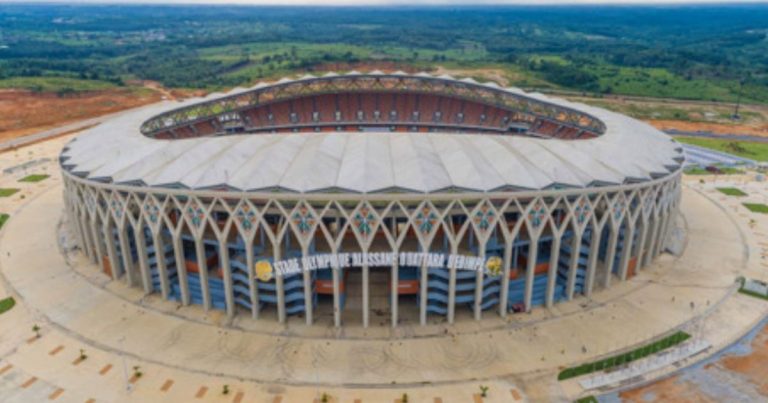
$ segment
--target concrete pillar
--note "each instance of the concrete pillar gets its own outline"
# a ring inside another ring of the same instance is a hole
[[[340,278],[342,274],[340,268],[336,267],[332,267],[333,294],[334,316],[334,324],[337,328],[341,326],[342,319],[341,314],[342,307],[341,306],[341,295]],[[333,251],[332,253],[336,254],[338,251]]]
[[[131,253],[128,241],[127,242],[126,228],[120,228],[116,226],[115,228],[117,232],[121,258],[126,275],[125,277],[127,285],[130,287],[134,286],[136,282],[135,273],[133,263],[131,257]]]
[[[226,309],[227,317],[231,318],[234,317],[235,311],[235,307],[233,291],[233,286],[230,259],[226,235],[223,235],[218,239],[219,243],[219,262],[222,272],[224,287]]]
[[[362,270],[362,293],[363,327],[366,328],[369,326],[369,286],[370,288],[369,279],[369,265],[363,265]]]
[[[449,281],[448,300],[447,315],[447,319],[450,324],[453,324],[455,319],[456,295],[457,269],[454,263],[449,269]],[[455,255],[458,253],[458,246],[452,244],[451,249],[451,253]]]
[[[641,221],[641,228],[638,237],[637,251],[636,255],[637,261],[637,270],[645,267],[644,250],[649,230],[648,229],[650,223],[647,219],[646,221]]]
[[[393,328],[397,327],[398,322],[398,318],[399,288],[399,268],[398,253],[396,248],[392,251],[395,255],[393,262],[391,273],[391,324]]]
[[[251,314],[254,319],[258,319],[260,311],[258,283],[255,275],[254,268],[255,265],[253,253],[253,240],[251,239],[247,241],[244,240],[245,248],[245,262],[247,271],[249,287],[249,295],[251,303]],[[265,245],[263,241],[261,245]]]
[[[284,279],[281,273],[276,273],[275,280],[277,299],[278,323],[286,323],[286,307],[285,300]],[[280,249],[281,241],[276,239],[273,249],[273,261],[276,262],[280,260],[281,253]]]
[[[479,321],[482,317],[482,311],[484,276],[484,271],[482,267],[476,274],[476,281],[474,311],[474,319]],[[485,260],[486,250],[485,243],[479,243],[479,256],[484,262]]]
[[[634,245],[634,239],[636,230],[635,226],[635,222],[630,220],[627,226],[624,238],[624,242],[621,253],[620,265],[619,274],[621,281],[626,281],[627,277],[629,263],[631,256],[631,252]],[[637,270],[637,267],[634,269]]]
[[[585,287],[585,295],[589,297],[593,290],[595,274],[598,258],[599,246],[602,233],[601,228],[594,227],[591,236],[590,247],[587,268]]]
[[[620,232],[621,226],[614,228],[610,228],[610,233],[609,237],[608,248],[606,252],[605,267],[606,274],[604,280],[604,287],[609,288],[611,281],[613,266],[616,254],[616,250],[618,243],[618,239]]]
[[[152,291],[151,275],[149,271],[146,245],[147,241],[142,227],[134,229],[134,239],[137,250],[137,257],[143,286],[146,294],[150,294]]]
[[[172,239],[176,263],[178,280],[179,282],[180,294],[182,305],[190,305],[190,297],[188,285],[186,266],[186,260],[184,253],[183,245],[179,231],[174,231],[172,234]]]
[[[103,261],[105,254],[104,247],[104,243],[101,241],[105,239],[103,235],[103,231],[97,223],[95,216],[93,219],[89,220],[89,224],[91,236],[94,244],[94,249],[96,257],[96,262],[100,267],[103,265]],[[100,232],[102,233],[99,237]]]
[[[653,260],[653,255],[654,247],[657,237],[658,233],[659,221],[659,216],[653,218],[648,236],[648,239],[646,243],[646,247],[644,253],[644,258],[645,262],[644,266],[651,264]]]
[[[533,284],[535,267],[538,253],[538,237],[531,237],[528,249],[528,258],[526,270],[524,297],[524,304],[526,312],[529,312],[532,308],[532,300]]]
[[[554,302],[554,292],[556,284],[559,261],[560,247],[562,239],[563,233],[554,233],[553,238],[549,265],[547,287],[545,302],[547,308],[553,307]]]
[[[571,241],[571,254],[569,262],[568,277],[566,288],[566,299],[570,301],[574,298],[576,280],[582,243],[583,231],[576,230]]]
[[[424,262],[421,267],[420,280],[420,325],[426,325],[427,319],[427,313],[428,283],[428,266],[427,259],[424,259]]]
[[[509,279],[512,261],[512,254],[514,239],[509,241],[505,241],[505,245],[503,261],[503,271],[501,285],[500,301],[499,312],[502,317],[506,317],[509,309],[507,308],[509,297]]]
[[[211,299],[208,278],[208,267],[203,242],[201,238],[202,235],[193,234],[195,247],[195,251],[198,262],[199,273],[198,273],[200,281],[203,302],[203,306],[206,311],[211,308]]]
[[[113,280],[119,279],[120,265],[115,244],[115,239],[114,235],[112,231],[113,225],[105,223],[102,228],[107,249],[108,258],[111,268],[112,276]]]
[[[313,322],[313,308],[314,310],[313,301],[313,286],[311,277],[312,273],[304,267],[302,267],[303,287],[303,291],[305,303],[305,320],[307,325],[311,325]],[[304,258],[308,257],[309,254],[307,246],[302,246],[302,263]]]
[[[170,289],[167,268],[165,257],[165,246],[162,237],[162,230],[152,231],[153,244],[155,250],[156,264],[160,282],[161,294],[164,300],[169,298]],[[178,270],[178,262],[176,265]]]

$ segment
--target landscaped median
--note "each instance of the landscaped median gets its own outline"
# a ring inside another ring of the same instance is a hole
[[[724,187],[722,188],[717,188],[717,190],[726,195],[740,197],[747,196],[747,193],[737,188],[729,187]]]
[[[760,203],[741,203],[749,210],[754,213],[768,214],[768,205],[767,205]]]
[[[580,376],[595,372],[613,368],[651,355],[679,344],[690,338],[690,335],[682,331],[677,331],[676,333],[628,352],[620,354],[597,361],[580,365],[576,367],[566,368],[559,373],[558,378],[560,381]]]
[[[13,195],[19,191],[19,189],[15,188],[0,188],[0,197],[9,197]]]
[[[19,182],[33,182],[31,183],[39,182],[48,178],[49,178],[49,175],[45,174],[34,174],[26,176],[23,178],[19,179]]]
[[[7,297],[7,298],[0,300],[0,314],[4,313],[8,311],[15,306],[15,302],[14,298],[10,297]]]
[[[1,229],[9,218],[10,217],[8,214],[0,213],[0,229]]]

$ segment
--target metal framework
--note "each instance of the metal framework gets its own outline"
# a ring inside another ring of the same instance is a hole
[[[180,108],[160,114],[150,119],[141,126],[141,133],[152,138],[158,133],[218,117],[220,121],[240,120],[239,112],[274,102],[312,95],[365,92],[373,91],[383,93],[425,93],[475,101],[512,111],[526,121],[540,118],[583,130],[596,136],[605,132],[605,125],[598,119],[584,112],[534,98],[530,95],[519,94],[500,87],[494,83],[480,84],[470,78],[457,80],[449,76],[434,77],[428,74],[410,75],[403,73],[386,74],[376,72],[364,74],[354,72],[344,75],[330,73],[320,77],[308,75],[297,80],[284,79],[274,84],[260,84],[250,89],[226,96]]]

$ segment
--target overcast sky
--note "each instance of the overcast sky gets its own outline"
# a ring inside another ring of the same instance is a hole
[[[698,3],[718,3],[729,4],[735,2],[726,0],[83,0],[67,1],[45,0],[0,0],[0,3],[6,2],[23,3],[49,3],[53,2],[70,4],[77,3],[148,3],[215,4],[291,5],[396,5],[401,4],[416,5],[497,4],[634,4],[675,4]],[[768,3],[768,0],[740,0],[740,2],[759,3]]]

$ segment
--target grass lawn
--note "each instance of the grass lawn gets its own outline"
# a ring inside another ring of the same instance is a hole
[[[597,399],[593,396],[589,396],[581,398],[577,400],[576,399],[576,403],[599,403]]]
[[[65,77],[47,77],[18,77],[3,79],[0,80],[0,88],[21,88],[33,91],[43,92],[76,91],[94,91],[115,88],[114,84],[108,82],[95,80],[87,80]]]
[[[45,174],[33,174],[25,177],[21,179],[19,179],[19,182],[39,182],[49,178],[49,175]]]
[[[768,161],[768,143],[751,142],[743,141],[737,141],[726,139],[718,139],[680,136],[674,138],[678,141],[682,143],[695,145],[739,156],[740,157],[752,159],[758,161]]]
[[[719,166],[720,173],[716,173],[708,171],[705,169],[700,167],[696,167],[685,169],[684,173],[688,175],[715,175],[742,174],[746,172],[741,169],[731,167]]]
[[[4,226],[5,222],[9,219],[10,216],[7,214],[0,214],[0,229]]]
[[[10,297],[0,300],[0,314],[1,314],[6,312],[15,306],[15,300],[11,297]]]
[[[19,189],[15,188],[0,188],[0,197],[8,197],[13,195],[19,191]]]
[[[717,190],[726,195],[731,196],[739,196],[737,197],[747,196],[747,193],[746,193],[741,190],[737,188],[734,188],[730,187],[728,188],[717,188]]]
[[[752,212],[757,213],[768,214],[768,205],[767,205],[760,203],[744,203],[742,204]]]
[[[597,361],[565,369],[559,373],[558,380],[564,380],[626,364],[632,361],[640,359],[679,344],[690,338],[690,335],[682,331],[679,331],[673,334],[655,342],[646,345],[625,353],[610,357]]]

